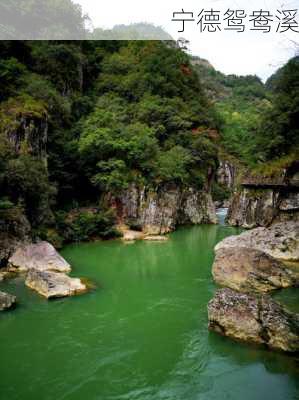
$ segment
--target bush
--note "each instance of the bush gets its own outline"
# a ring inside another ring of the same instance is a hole
[[[16,204],[21,200],[24,204],[26,214],[33,225],[37,225],[41,222],[41,218],[46,215],[49,216],[49,207],[51,198],[55,193],[55,187],[50,184],[48,180],[47,170],[41,161],[28,155],[22,155],[17,158],[10,160],[7,165],[4,177],[4,188],[10,199]]]
[[[100,238],[107,239],[120,236],[118,232],[115,228],[115,217],[113,211],[87,210],[82,211],[74,211],[67,214],[64,212],[58,212],[56,216],[58,231],[63,238],[65,242],[71,242],[86,241],[93,238]]]
[[[44,226],[41,227],[32,231],[32,235],[35,240],[42,240],[46,241],[50,243],[57,249],[59,249],[63,247],[63,237],[58,233],[56,229],[52,228],[48,228]]]
[[[212,186],[212,190],[211,191],[213,200],[215,201],[219,201],[221,202],[230,198],[231,194],[231,191],[226,187],[225,186],[218,183],[214,182]]]
[[[13,208],[14,204],[8,199],[7,198],[4,198],[0,199],[0,211],[4,210],[8,210],[12,208]]]

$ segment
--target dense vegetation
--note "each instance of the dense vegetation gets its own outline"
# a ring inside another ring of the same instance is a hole
[[[114,215],[101,204],[101,194],[109,192],[120,193],[132,182],[154,186],[169,183],[201,189],[207,187],[207,181],[217,166],[219,153],[229,154],[250,167],[284,156],[289,160],[295,158],[298,147],[298,109],[299,93],[298,58],[291,60],[279,73],[275,83],[267,87],[256,77],[225,76],[207,64],[193,60],[172,42],[146,41],[96,41],[6,42],[2,41],[0,48],[0,215],[24,212],[36,234],[42,237],[52,236],[52,241],[60,241],[59,237],[55,237],[57,229],[67,240],[83,240],[96,234],[106,237],[116,234],[113,229]],[[93,213],[87,207],[95,207]]]
[[[7,208],[7,203],[23,208],[33,227],[38,228],[39,234],[45,223],[51,226],[55,221],[52,211],[99,203],[101,193],[109,191],[117,193],[126,188],[132,182],[154,185],[169,182],[203,188],[209,168],[215,169],[217,161],[217,150],[210,134],[219,128],[219,123],[214,109],[207,100],[197,75],[192,68],[188,56],[171,42],[54,42],[1,42],[0,83],[1,87],[0,120],[0,142],[1,159],[0,170],[1,200],[0,207]]]
[[[298,135],[299,117],[298,113],[299,89],[299,57],[294,57],[283,67],[278,70],[265,84],[256,76],[247,76],[241,77],[233,75],[227,76],[216,70],[206,61],[195,57],[193,61],[208,94],[213,100],[216,108],[223,122],[221,133],[223,150],[234,156],[250,169],[256,169],[261,172],[273,172],[290,163],[298,157]]]

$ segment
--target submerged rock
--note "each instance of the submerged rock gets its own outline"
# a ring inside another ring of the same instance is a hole
[[[164,242],[168,240],[169,238],[167,236],[157,235],[147,235],[149,236],[145,236],[144,239],[146,241],[151,241]]]
[[[7,269],[2,269],[4,270],[0,270],[0,282],[6,279],[15,277],[16,274],[14,272],[10,271]]]
[[[16,297],[10,294],[0,291],[0,311],[8,310],[9,309],[15,306],[16,302]]]
[[[209,329],[221,334],[239,340],[259,344],[264,344],[271,348],[291,352],[295,352],[299,351],[299,315],[289,312],[269,297],[265,296],[258,298],[246,293],[240,293],[230,289],[226,288],[217,291],[214,298],[209,302],[208,307]]]
[[[216,256],[212,268],[212,272],[215,282],[222,286],[241,291],[255,291],[264,293],[274,289],[290,287],[299,284],[299,275],[296,276],[294,272],[290,271],[279,261],[263,252],[251,248],[237,247],[230,247],[226,248],[221,248],[216,252]]]
[[[262,251],[277,259],[289,261],[299,261],[299,222],[293,221],[287,221],[285,222],[277,223],[268,228],[261,227],[242,233],[243,234],[228,237],[216,245],[215,250],[216,251],[223,248],[238,247],[242,247],[251,248]]]
[[[58,298],[62,297],[71,296],[85,292],[87,290],[87,286],[81,282],[80,278],[72,278],[63,273],[44,271],[40,271],[31,269],[27,275],[25,283],[28,287],[36,291],[40,294],[48,299],[53,298]]]
[[[25,272],[34,269],[34,270],[47,271],[70,272],[71,268],[69,264],[64,260],[50,243],[44,241],[34,244],[24,245],[17,248],[13,255],[9,259],[9,265],[11,270],[16,270],[21,272]]]
[[[119,232],[121,232],[123,236],[122,235],[122,240],[126,242],[133,242],[137,240],[154,241],[167,241],[168,237],[164,235],[150,235],[143,233],[145,232],[130,229],[125,225],[119,225],[118,228]]]

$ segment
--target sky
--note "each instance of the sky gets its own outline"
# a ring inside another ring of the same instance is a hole
[[[275,32],[279,21],[276,17],[277,10],[287,10],[298,9],[296,20],[299,22],[299,0],[169,0],[109,0],[105,2],[97,0],[75,0],[90,17],[94,27],[110,28],[118,24],[127,24],[139,22],[148,22],[161,27],[176,39],[182,36],[190,41],[189,47],[191,54],[207,59],[216,69],[227,74],[234,74],[238,75],[255,74],[265,81],[269,76],[295,54],[295,46],[293,42],[299,43],[299,33],[288,31],[284,33]],[[198,23],[198,15],[201,10],[212,10],[220,11],[221,31],[213,32],[201,32]],[[245,23],[245,32],[225,31],[224,27],[223,14],[228,10],[244,10],[248,16]],[[271,22],[271,32],[267,33],[250,30],[254,23],[249,21],[249,15],[262,9],[264,11],[270,11],[273,16],[273,22]],[[172,21],[173,13],[183,10],[187,12],[193,12],[194,21],[185,22],[185,29],[184,33],[178,33],[182,26],[182,22]]]

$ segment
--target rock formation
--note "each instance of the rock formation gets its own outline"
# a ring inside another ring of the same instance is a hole
[[[228,237],[215,246],[216,255],[212,270],[214,280],[219,284],[228,288],[219,290],[209,304],[208,308],[210,329],[232,338],[260,344],[265,344],[272,348],[291,352],[299,351],[299,315],[293,314],[287,311],[280,305],[263,294],[274,289],[299,285],[299,272],[295,269],[290,269],[279,260],[299,261],[299,222],[289,221],[282,223],[277,223],[268,228],[257,228],[235,236]]]
[[[1,311],[7,310],[15,306],[16,302],[16,297],[10,294],[0,291],[0,311]]]
[[[39,242],[34,244],[23,244],[18,247],[9,259],[7,270],[0,275],[0,279],[10,272],[23,273],[27,273],[25,283],[29,287],[49,299],[52,298],[70,296],[87,291],[86,285],[82,283],[79,278],[72,278],[65,274],[71,271],[71,267],[58,253],[52,245],[47,242]]]
[[[168,239],[168,237],[167,236],[157,235],[147,235],[149,236],[145,236],[144,239],[146,241],[163,242],[167,241]]]
[[[117,197],[112,195],[106,196],[106,200],[117,212],[119,222],[129,225],[140,226],[144,233],[150,235],[160,235],[174,230],[177,225],[189,224],[216,223],[217,219],[214,205],[210,194],[203,191],[197,191],[192,188],[183,188],[173,185],[164,185],[155,189],[151,189],[146,187],[139,187],[133,184],[123,194]]]
[[[219,249],[216,254],[212,269],[213,278],[217,284],[233,289],[244,292],[252,292],[252,291],[265,293],[274,289],[290,287],[299,284],[299,275],[289,270],[279,261],[261,251],[250,248],[238,247],[225,247]]]
[[[123,229],[122,234],[123,232],[122,240],[125,241],[129,241],[142,240],[144,239],[144,235],[142,232],[138,231],[136,231],[128,229]]]
[[[254,189],[245,188],[237,193],[232,198],[227,217],[227,221],[230,225],[237,226],[241,226],[247,228],[253,228],[259,226],[268,226],[276,217],[278,213],[279,192],[268,189],[258,191]]]
[[[23,109],[21,113],[17,113],[14,117],[14,124],[7,126],[6,133],[9,140],[12,143],[16,153],[19,154],[23,145],[25,144],[30,153],[40,158],[46,165],[47,161],[47,153],[46,148],[48,136],[48,117],[47,112],[43,105],[36,103],[38,111],[34,114]]]
[[[64,274],[56,272],[42,271],[31,269],[27,275],[25,283],[26,285],[48,299],[55,298],[70,296],[82,293],[86,291],[87,289],[86,285],[82,283],[79,278],[72,278]]]
[[[236,167],[230,162],[226,160],[219,160],[219,166],[217,170],[216,177],[217,182],[229,189],[233,189],[234,185],[235,185],[236,173]]]
[[[208,307],[209,329],[213,330],[221,334],[235,339],[258,344],[264,344],[271,348],[291,352],[295,352],[299,351],[299,315],[288,312],[280,305],[267,296],[263,296],[259,298],[245,293],[240,293],[226,288],[217,291],[215,296],[209,303]]]
[[[243,178],[241,189],[236,192],[232,198],[227,217],[227,221],[230,225],[237,226],[241,226],[247,228],[253,228],[259,226],[268,226],[273,223],[286,221],[290,220],[295,221],[299,221],[299,180],[298,173],[299,165],[295,162],[292,167],[281,172],[281,175],[275,178],[261,177],[251,177]]]
[[[289,221],[287,222],[279,223],[275,224],[268,228],[256,228],[238,235],[228,237],[216,245],[215,252],[222,248],[235,247],[243,247],[250,248],[262,251],[275,258],[287,261],[299,261],[299,223],[295,221]]]
[[[41,271],[47,271],[70,272],[71,268],[69,264],[62,258],[51,244],[43,241],[34,244],[30,244],[19,246],[9,259],[9,266],[10,270],[16,270],[20,272],[25,272],[33,269]]]

